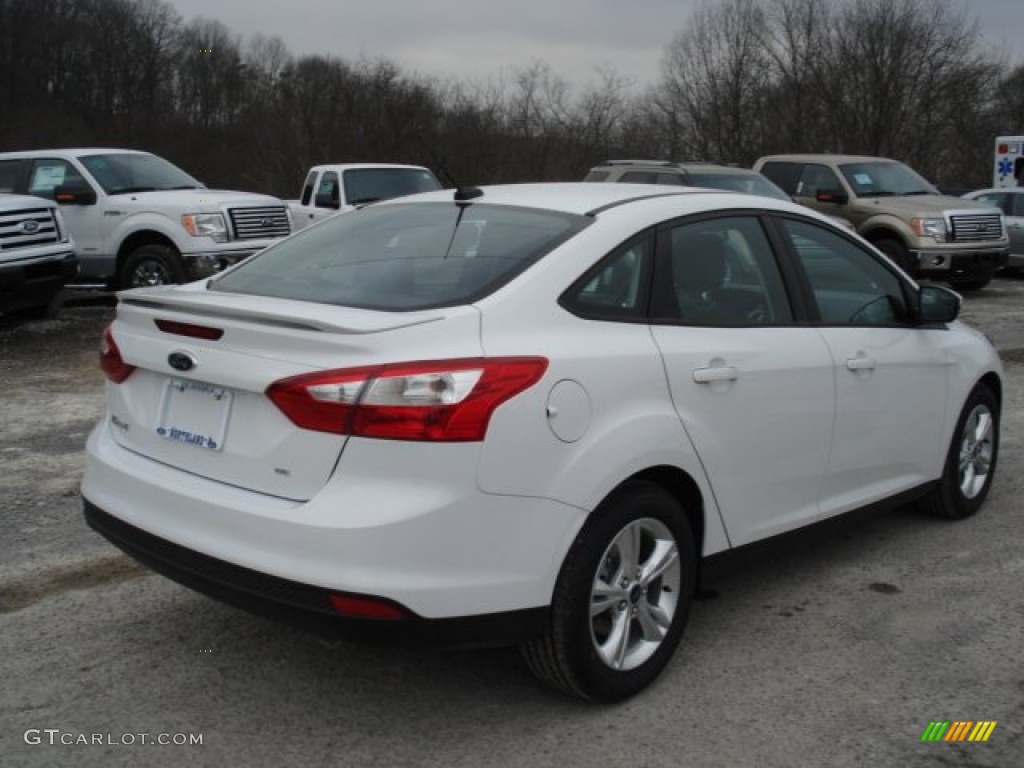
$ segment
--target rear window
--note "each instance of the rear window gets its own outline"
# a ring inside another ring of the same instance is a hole
[[[211,290],[291,299],[386,311],[409,311],[470,303],[499,288],[591,222],[587,217],[551,211],[482,204],[461,207],[451,203],[420,203],[373,206],[336,216],[281,242],[210,283]]]

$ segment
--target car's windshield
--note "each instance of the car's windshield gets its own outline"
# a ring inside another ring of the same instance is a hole
[[[386,311],[407,311],[470,303],[499,288],[591,221],[585,217],[551,211],[482,204],[459,206],[451,202],[371,206],[333,217],[270,248],[210,283],[210,290],[284,298]]]
[[[393,168],[360,168],[346,170],[343,175],[346,200],[353,204],[383,200],[441,189],[441,185],[431,172],[425,169]]]
[[[866,161],[841,165],[840,169],[844,177],[857,196],[871,197],[939,194],[935,188],[910,168],[898,162],[886,161]]]
[[[687,185],[734,191],[786,200],[790,199],[782,189],[765,177],[755,172],[749,174],[704,172],[687,174]]]
[[[100,154],[81,157],[82,163],[107,194],[119,194],[148,191],[201,188],[202,184],[163,158],[152,155],[144,154],[122,153],[124,154]]]

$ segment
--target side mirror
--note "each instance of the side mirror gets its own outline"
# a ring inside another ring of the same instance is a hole
[[[340,209],[340,201],[329,192],[327,193],[318,193],[315,197],[315,206],[319,208],[328,208],[336,210]]]
[[[831,203],[839,205],[843,205],[849,203],[849,196],[843,191],[836,189],[820,189],[816,195],[816,201],[824,203]]]
[[[54,199],[58,204],[67,205],[94,205],[97,201],[97,197],[95,191],[90,187],[86,185],[70,185],[66,186],[59,186],[54,189]]]
[[[958,316],[961,308],[962,300],[959,294],[945,287],[936,285],[923,285],[919,291],[919,321],[923,324],[942,324],[954,321]]]

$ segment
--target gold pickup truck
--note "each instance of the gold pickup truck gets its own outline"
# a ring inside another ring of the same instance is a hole
[[[844,218],[851,222],[858,233],[871,242],[913,277],[944,281],[961,290],[981,289],[1007,261],[1009,242],[1004,218],[999,208],[960,198],[945,196],[905,164],[891,159],[866,156],[827,154],[787,154],[761,157],[753,166],[798,201],[823,213]]]

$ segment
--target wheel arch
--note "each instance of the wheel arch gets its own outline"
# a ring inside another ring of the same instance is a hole
[[[132,233],[125,238],[118,247],[116,261],[118,272],[122,266],[126,258],[137,249],[147,245],[155,244],[168,246],[176,252],[180,252],[177,244],[166,235],[156,230],[144,229]]]

